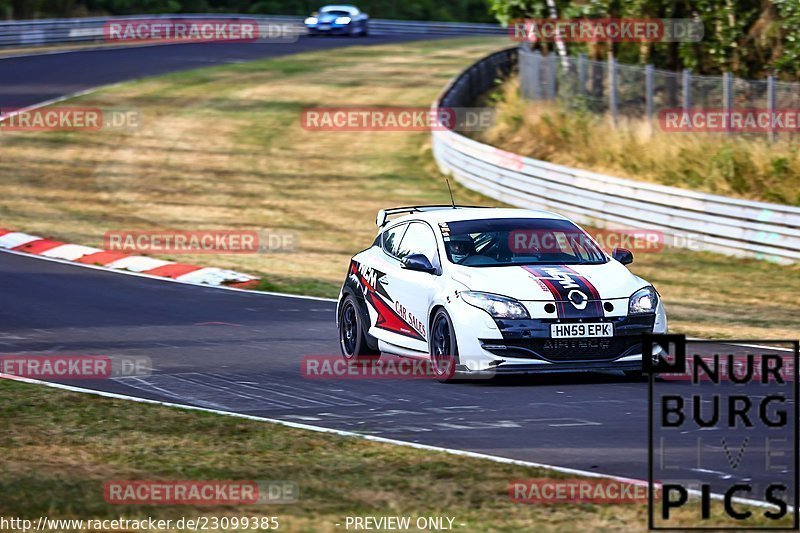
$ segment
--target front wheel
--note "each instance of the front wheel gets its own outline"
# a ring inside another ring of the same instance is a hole
[[[380,358],[380,352],[370,348],[367,342],[366,335],[366,327],[358,311],[357,303],[355,299],[352,295],[347,295],[342,303],[339,313],[339,333],[340,347],[342,354],[347,361],[353,361],[374,360]]]
[[[439,309],[436,313],[432,322],[431,335],[429,346],[431,365],[437,380],[442,383],[454,382],[456,366],[458,363],[458,349],[456,337],[452,322],[447,311],[443,309]]]

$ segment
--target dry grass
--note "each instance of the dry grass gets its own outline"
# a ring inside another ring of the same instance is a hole
[[[606,117],[575,109],[567,110],[548,104],[526,102],[520,97],[518,80],[514,79],[493,95],[499,114],[496,126],[480,136],[483,141],[535,158],[619,176],[730,196],[789,204],[800,205],[800,153],[796,139],[785,139],[771,145],[764,137],[692,133],[667,133],[660,131],[657,120],[654,129],[644,120],[622,120],[616,129],[611,127]]]
[[[430,179],[428,136],[425,132],[315,132],[302,129],[299,116],[304,107],[345,105],[428,106],[452,74],[500,45],[498,38],[437,41],[390,46],[337,49],[334,62],[328,51],[154,78],[117,87],[77,100],[75,104],[140,110],[144,125],[132,131],[66,132],[0,132],[0,143],[4,156],[0,162],[0,219],[4,225],[98,246],[107,230],[164,229],[271,229],[298,232],[300,248],[293,254],[177,258],[266,274],[268,278],[291,285],[310,278],[328,284],[309,288],[330,294],[346,269],[346,256],[368,244],[375,237],[374,216],[378,209],[392,205],[443,202],[448,198],[444,182]],[[477,201],[478,195],[458,190],[461,201]]]
[[[0,227],[11,227],[72,242],[101,246],[105,231],[149,229],[271,229],[297,232],[299,247],[291,254],[171,256],[176,260],[238,269],[265,277],[264,289],[328,296],[337,295],[350,255],[370,244],[375,234],[374,213],[386,206],[448,202],[447,191],[432,163],[427,133],[378,132],[360,133],[305,131],[298,120],[303,107],[323,105],[395,105],[428,106],[449,78],[470,62],[505,44],[495,39],[468,39],[337,49],[334,62],[328,52],[309,53],[285,58],[199,70],[124,84],[78,100],[81,104],[140,109],[144,126],[134,131],[68,132],[1,132]],[[795,301],[800,289],[800,269],[669,248],[660,254],[638,254],[632,271],[652,281],[663,295],[674,331],[708,337],[797,338],[800,327],[800,308]],[[459,202],[492,205],[496,203],[453,184]],[[552,154],[552,158],[571,158],[572,148]]]
[[[759,339],[779,338],[792,340],[800,338],[800,309],[796,295],[800,293],[800,266],[783,267],[754,259],[735,259],[709,253],[666,248],[663,252],[637,254],[632,269],[636,274],[652,282],[663,296],[667,311],[670,331],[703,338],[732,338]]]
[[[278,516],[281,531],[342,532],[346,516],[453,516],[456,531],[574,531],[577,523],[583,531],[646,531],[647,510],[643,504],[571,504],[535,505],[514,503],[507,496],[510,480],[562,476],[551,472],[306,431],[235,418],[100,398],[38,386],[0,380],[0,423],[4,429],[0,434],[0,517],[48,518],[196,518],[200,516]],[[266,506],[158,506],[108,505],[102,497],[105,482],[126,479],[157,480],[278,480],[294,482],[300,487],[298,503]],[[697,511],[688,507],[677,515],[682,524],[696,524]],[[721,504],[713,504],[714,519],[720,518]]]

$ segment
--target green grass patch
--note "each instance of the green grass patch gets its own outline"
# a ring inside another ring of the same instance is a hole
[[[516,466],[361,440],[220,415],[97,397],[0,379],[0,427],[0,469],[0,516],[34,518],[42,515],[51,518],[196,518],[200,516],[276,516],[283,531],[340,531],[346,516],[430,516],[453,517],[455,531],[572,531],[577,523],[585,530],[646,531],[646,507],[638,504],[580,504],[534,505],[511,502],[507,491],[510,480],[536,478],[574,478],[541,469]],[[300,488],[297,503],[274,505],[222,505],[200,506],[112,505],[105,502],[102,489],[109,480],[192,480],[291,481]],[[688,510],[680,515],[688,522],[693,519]]]

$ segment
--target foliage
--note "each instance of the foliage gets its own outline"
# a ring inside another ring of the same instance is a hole
[[[570,53],[584,52],[595,58],[603,58],[611,49],[620,61],[627,63],[652,63],[658,67],[672,69],[688,68],[699,74],[718,74],[726,70],[744,78],[762,78],[775,72],[785,79],[796,79],[800,71],[800,2],[794,0],[554,0],[560,18],[647,18],[692,19],[703,23],[704,37],[700,43],[595,43],[589,44],[567,43]],[[546,0],[489,0],[490,12],[503,24],[517,18],[537,18],[549,16]]]

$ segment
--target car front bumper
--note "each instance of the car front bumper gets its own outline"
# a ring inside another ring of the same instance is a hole
[[[335,24],[325,25],[321,25],[306,25],[307,30],[311,34],[345,34],[349,32],[350,25],[339,25]]]
[[[632,316],[598,317],[582,320],[587,323],[600,322],[610,322],[614,324],[614,337],[556,339],[550,338],[550,324],[557,323],[581,322],[576,319],[538,319],[494,320],[484,311],[462,304],[454,315],[458,317],[456,327],[459,350],[459,363],[457,370],[460,375],[480,377],[501,374],[523,374],[568,372],[637,371],[642,369],[642,335],[652,333],[666,333],[666,322],[663,307],[659,306],[656,314]]]
[[[590,372],[628,371],[633,372],[642,371],[641,354],[637,360],[619,360],[611,362],[584,362],[549,364],[536,364],[521,362],[503,361],[494,366],[488,368],[472,370],[465,365],[458,365],[456,371],[459,377],[489,378],[498,375],[543,374]]]

